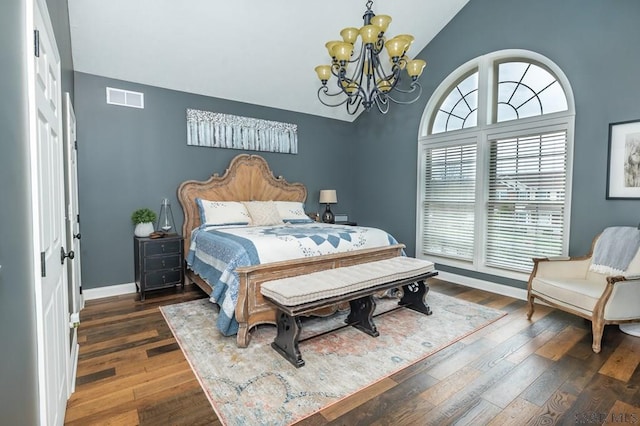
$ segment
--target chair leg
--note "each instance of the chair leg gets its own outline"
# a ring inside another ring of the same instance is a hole
[[[604,328],[604,321],[600,319],[592,318],[592,330],[593,338],[592,349],[594,353],[600,353],[601,349],[601,342],[603,334]]]
[[[534,312],[534,297],[530,292],[528,295],[528,304],[527,319],[530,321]]]

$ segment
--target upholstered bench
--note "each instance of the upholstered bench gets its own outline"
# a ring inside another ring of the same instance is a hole
[[[426,279],[437,275],[432,262],[402,256],[382,260],[315,272],[262,283],[261,294],[278,308],[277,321],[277,335],[271,346],[295,366],[300,368],[304,363],[297,343],[301,329],[300,317],[318,309],[344,302],[349,302],[351,310],[345,322],[374,337],[379,335],[373,320],[373,315],[376,305],[373,295],[390,289],[402,287],[402,296],[398,304],[430,316],[431,311],[424,301],[428,288],[425,284]]]

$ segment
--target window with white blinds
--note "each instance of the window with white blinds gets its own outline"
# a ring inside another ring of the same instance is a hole
[[[424,161],[425,179],[424,183],[423,224],[423,238],[422,245],[424,254],[442,255],[458,259],[471,260],[473,256],[473,245],[476,168],[476,144],[471,144],[428,149],[425,154]]]
[[[571,172],[575,108],[569,82],[558,66],[538,53],[522,50],[509,50],[490,53],[467,62],[446,78],[434,92],[425,110],[420,131],[418,173],[416,254],[439,264],[526,281],[534,257],[567,255],[568,248],[571,190]]]
[[[495,140],[490,145],[489,177],[487,210],[486,265],[525,272],[531,271],[533,257],[562,255],[563,245],[565,197],[567,176],[567,131]]]

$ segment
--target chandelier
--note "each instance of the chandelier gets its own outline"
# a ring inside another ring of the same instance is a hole
[[[340,33],[343,41],[329,41],[325,45],[332,60],[331,65],[321,65],[314,68],[323,85],[318,90],[318,98],[325,106],[336,107],[346,104],[347,112],[351,115],[355,114],[361,106],[368,112],[374,104],[381,113],[386,114],[389,108],[389,101],[400,104],[409,104],[415,102],[420,96],[422,89],[417,80],[426,65],[426,61],[418,59],[410,60],[406,54],[415,37],[407,34],[399,35],[387,40],[385,33],[392,19],[389,15],[375,15],[372,10],[373,1],[369,0],[366,4],[367,9],[363,16],[364,24],[360,29],[351,27],[343,29]],[[405,69],[410,79],[408,87],[401,85],[401,75]],[[331,92],[327,84],[332,76],[336,77],[336,92]],[[359,53],[354,54],[355,45],[360,35]],[[341,96],[334,102],[330,102],[332,97]]]

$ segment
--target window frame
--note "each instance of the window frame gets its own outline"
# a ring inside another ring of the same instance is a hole
[[[426,106],[421,119],[418,139],[416,213],[416,256],[436,263],[461,269],[524,281],[528,280],[528,274],[484,265],[485,243],[487,232],[487,214],[486,210],[489,194],[489,175],[490,147],[491,141],[501,138],[522,136],[562,130],[567,132],[567,154],[565,199],[563,225],[562,255],[566,255],[569,248],[575,117],[575,105],[572,91],[568,80],[560,68],[546,57],[531,51],[516,49],[508,49],[487,54],[469,61],[450,73],[434,91]],[[422,253],[423,215],[422,208],[424,201],[425,186],[423,166],[427,148],[453,145],[457,142],[476,138],[476,167],[474,253],[472,262]],[[494,105],[497,94],[497,64],[511,61],[526,61],[542,67],[556,77],[565,93],[568,110],[508,121],[497,122]],[[477,126],[432,134],[430,132],[438,109],[451,90],[460,82],[477,70],[478,74],[478,99]]]

